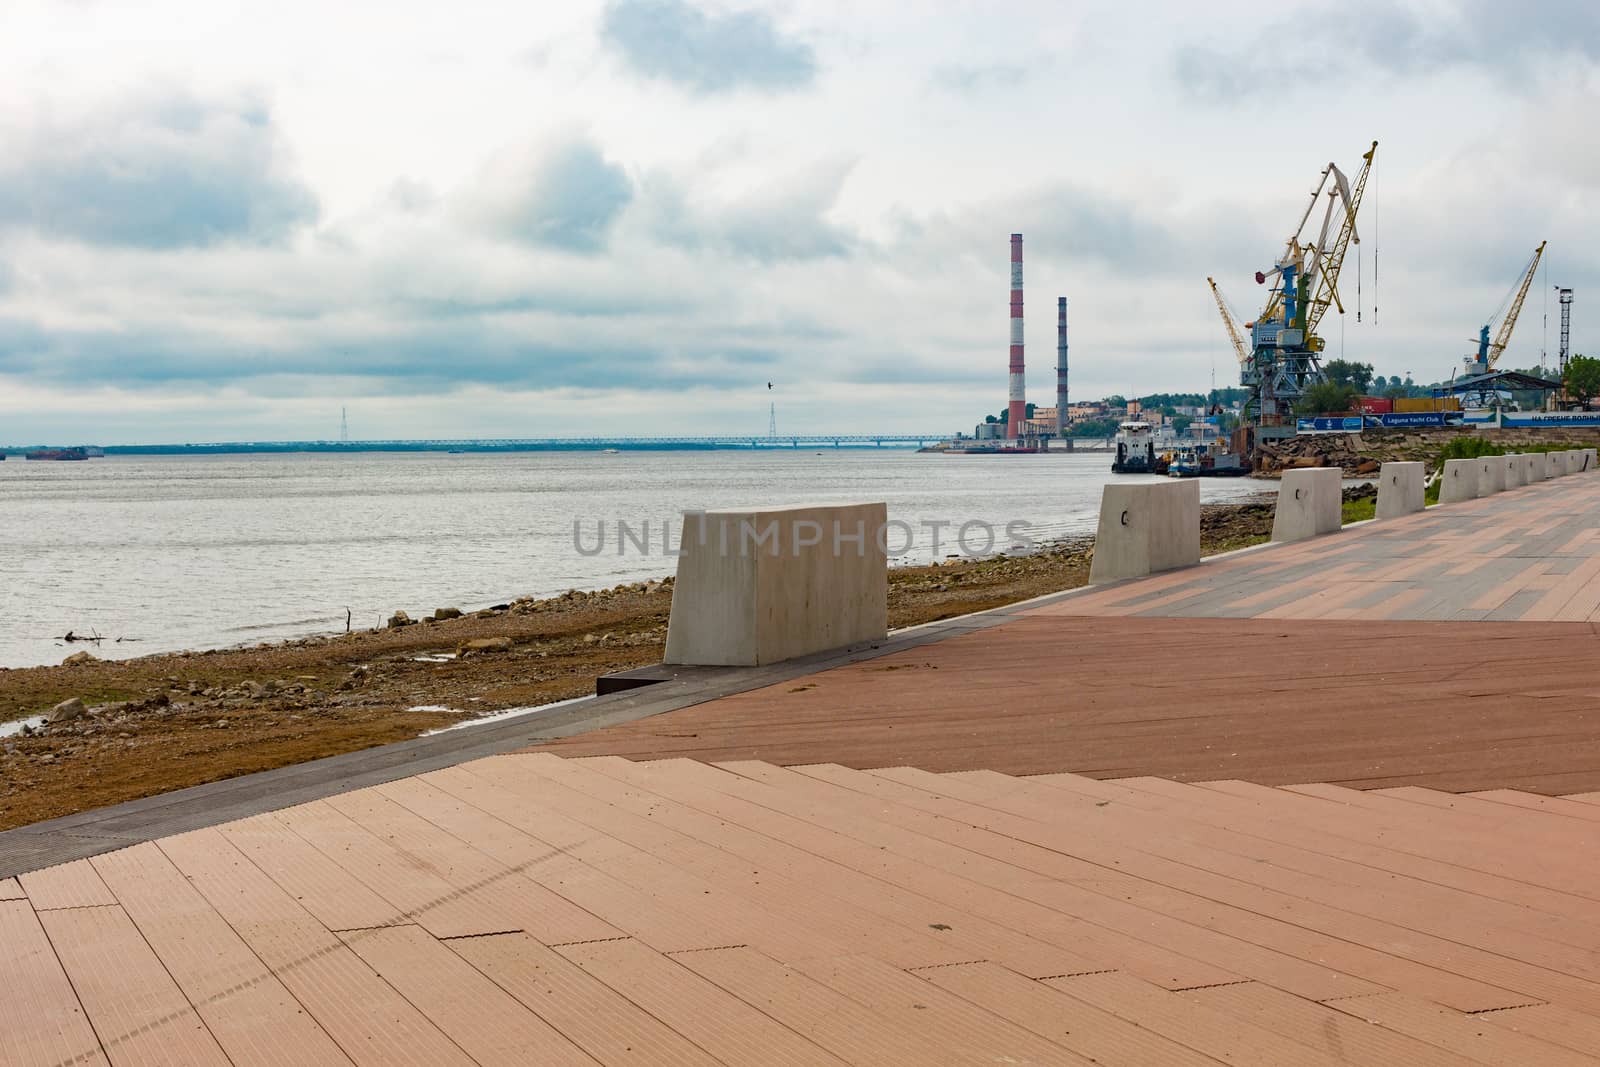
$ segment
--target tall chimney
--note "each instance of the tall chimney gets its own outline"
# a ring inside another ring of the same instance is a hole
[[[1067,298],[1063,296],[1058,298],[1058,332],[1055,434],[1058,439],[1066,439],[1068,398],[1068,345]]]
[[[1008,415],[1008,438],[1017,438],[1021,432],[1021,427],[1026,418],[1025,390],[1023,294],[1023,257],[1022,234],[1013,233],[1010,240],[1011,258],[1010,328]]]

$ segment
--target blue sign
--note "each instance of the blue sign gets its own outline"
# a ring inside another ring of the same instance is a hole
[[[1327,417],[1301,418],[1297,420],[1297,431],[1302,433],[1313,432],[1358,432],[1364,428],[1364,419],[1358,415],[1354,417]]]
[[[1386,413],[1376,416],[1384,427],[1396,426],[1400,427],[1409,426],[1445,426],[1447,421],[1445,412],[1404,412],[1400,413]]]

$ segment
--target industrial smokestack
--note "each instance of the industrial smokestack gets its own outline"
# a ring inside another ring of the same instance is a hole
[[[1063,296],[1058,298],[1058,333],[1055,433],[1057,439],[1066,439],[1068,398],[1068,343],[1067,298]]]
[[[1018,438],[1026,418],[1024,348],[1023,290],[1023,258],[1022,235],[1013,233],[1011,237],[1010,347],[1009,352],[1008,438]]]

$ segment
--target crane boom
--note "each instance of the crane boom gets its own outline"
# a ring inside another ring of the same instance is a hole
[[[1247,364],[1250,359],[1250,350],[1243,340],[1236,323],[1213,277],[1208,277],[1207,281],[1210,287],[1226,329],[1241,365]]]
[[[1306,329],[1308,336],[1313,334],[1330,303],[1337,306],[1342,314],[1344,310],[1337,289],[1337,283],[1348,247],[1353,242],[1360,243],[1356,232],[1356,217],[1372,167],[1378,143],[1374,141],[1370,149],[1363,157],[1363,166],[1357,177],[1353,190],[1340,189],[1346,210],[1339,232],[1322,265],[1316,293],[1311,299],[1307,315]]]
[[[1497,360],[1508,344],[1521,309],[1535,275],[1547,242],[1541,242],[1534,254],[1525,273],[1515,297],[1502,321],[1494,341],[1487,351],[1486,365],[1489,370],[1493,369]]]

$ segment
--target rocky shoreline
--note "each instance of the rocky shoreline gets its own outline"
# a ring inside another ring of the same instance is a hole
[[[541,599],[523,598],[472,613],[445,606],[417,619],[400,610],[384,628],[304,638],[255,647],[161,654],[113,662],[74,652],[62,666],[0,670],[0,829],[219,779],[407,739],[432,729],[498,712],[588,695],[597,676],[661,660],[673,581],[666,579]],[[899,628],[996,607],[1086,583],[1093,538],[1079,538],[1023,555],[893,569],[890,576],[890,625]],[[1258,543],[1270,534],[1272,504],[1263,502],[1203,507],[1202,544],[1208,555]]]

